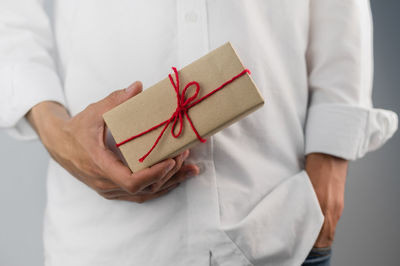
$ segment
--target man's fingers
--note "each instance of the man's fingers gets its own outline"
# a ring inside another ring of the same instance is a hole
[[[116,155],[112,151],[105,149],[99,148],[96,153],[96,160],[94,160],[103,173],[104,178],[107,178],[126,191],[132,193],[137,189],[135,185],[133,175],[130,169],[122,163]]]
[[[95,190],[100,193],[108,193],[117,191],[121,191],[121,188],[113,182],[110,180],[106,178],[102,178],[94,181],[93,185]]]
[[[96,103],[96,105],[100,108],[102,113],[107,112],[107,111],[124,102],[130,98],[137,95],[138,94],[142,91],[142,84],[140,81],[136,81],[125,89],[117,90],[108,95],[107,97],[103,99]]]
[[[101,196],[107,199],[114,199],[118,197],[128,196],[132,196],[130,194],[125,191],[121,189],[119,189],[119,190],[107,192],[98,192]]]
[[[185,165],[175,174],[173,178],[169,179],[166,183],[162,185],[161,190],[166,188],[172,185],[177,184],[182,182],[188,178],[195,176],[199,174],[199,168],[197,165],[191,164],[189,165]]]
[[[168,159],[156,164],[151,167],[132,173],[128,167],[123,164],[113,152],[107,149],[103,149],[99,148],[95,159],[100,169],[104,172],[104,176],[112,181],[126,191],[131,194],[137,193],[153,183],[157,182],[163,178],[164,178],[167,173],[171,171],[175,165],[175,160],[171,159]]]
[[[134,179],[136,183],[138,190],[136,191],[140,191],[142,190],[148,186],[161,180],[174,168],[176,164],[175,160],[171,159],[167,159],[152,166],[139,171],[133,174]]]
[[[98,158],[95,160],[100,168],[104,173],[105,177],[109,179],[126,191],[132,194],[134,194],[140,191],[147,186],[162,179],[175,165],[175,161],[172,159],[168,159],[156,164],[151,167],[132,173],[130,169],[122,163],[116,155],[111,151],[107,149],[101,149],[97,154]]]
[[[146,192],[149,193],[154,193],[160,190],[160,189],[169,179],[175,175],[175,173],[179,171],[179,170],[182,166],[184,161],[189,155],[189,150],[185,150],[184,152],[175,157],[174,158],[174,159],[176,163],[174,167],[160,180],[152,184],[145,189]]]
[[[174,159],[176,162],[176,164],[174,168],[165,176],[164,181],[166,181],[176,173],[182,166],[184,162],[188,157],[190,153],[190,151],[189,150],[185,150],[184,152],[174,158]]]
[[[141,203],[160,197],[166,194],[176,188],[179,184],[177,184],[162,190],[154,194],[140,195],[133,195],[123,196],[112,198],[115,200],[131,201],[132,202]]]

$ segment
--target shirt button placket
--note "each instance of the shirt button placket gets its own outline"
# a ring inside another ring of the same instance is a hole
[[[191,157],[195,159],[194,163],[201,164],[202,169],[199,178],[193,179],[189,182],[185,183],[185,187],[187,208],[187,218],[186,229],[187,231],[185,247],[187,253],[193,261],[188,261],[186,265],[194,264],[198,265],[209,262],[209,250],[215,241],[215,237],[218,237],[215,231],[219,224],[215,171],[214,168],[212,152],[212,136],[205,143],[199,144],[192,150]],[[207,19],[206,6],[206,0],[177,0],[177,38],[178,70],[209,52]]]
[[[209,51],[208,42],[207,14],[206,9],[206,0],[177,0],[177,27],[178,41],[177,45],[178,49],[178,68],[181,68],[202,56]]]

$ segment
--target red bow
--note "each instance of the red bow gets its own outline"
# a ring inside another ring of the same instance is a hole
[[[206,142],[206,140],[201,137],[194,126],[188,114],[188,110],[192,107],[221,89],[239,77],[246,73],[250,73],[249,69],[244,69],[242,72],[235,76],[231,79],[225,82],[220,86],[202,97],[195,101],[194,101],[198,94],[200,90],[200,84],[196,81],[192,81],[187,84],[184,88],[181,95],[180,92],[179,77],[177,69],[173,66],[172,68],[175,74],[176,84],[173,79],[171,74],[169,74],[169,78],[175,90],[177,98],[177,106],[174,112],[170,118],[158,124],[143,132],[133,136],[115,145],[118,147],[134,139],[152,131],[161,126],[164,125],[163,129],[157,138],[153,145],[147,153],[138,160],[142,163],[146,157],[151,153],[158,143],[167,128],[172,121],[171,133],[174,138],[178,138],[183,130],[183,115],[189,120],[190,125],[200,142]],[[196,86],[195,93],[187,99],[185,101],[185,95],[188,88],[193,85]],[[176,125],[179,121],[179,131],[176,135],[174,131]]]

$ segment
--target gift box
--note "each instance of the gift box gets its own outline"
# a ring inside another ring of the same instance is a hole
[[[253,112],[264,104],[263,98],[250,75],[250,71],[244,67],[232,45],[228,42],[179,70],[173,67],[171,73],[164,79],[104,114],[103,117],[129,168],[134,172],[153,165],[167,158],[172,158],[187,149],[206,141],[207,138]]]

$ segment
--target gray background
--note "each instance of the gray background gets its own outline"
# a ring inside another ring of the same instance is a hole
[[[369,154],[364,158],[351,164],[347,183],[346,202],[343,216],[338,225],[332,265],[372,266],[379,265],[392,266],[400,264],[397,260],[400,250],[399,242],[400,236],[399,226],[400,222],[400,181],[398,177],[400,172],[400,138],[398,132],[384,147],[377,151]],[[48,157],[47,153],[38,141],[32,142],[17,142],[0,130],[0,160],[1,168],[0,203],[0,266],[20,266],[24,265],[36,266],[43,265],[43,253],[41,232],[42,228],[42,219],[45,203],[45,179]],[[373,99],[375,106],[390,109],[400,114],[400,92],[398,88],[400,81],[399,65],[400,57],[399,51],[400,41],[398,14],[400,4],[399,0],[372,0],[375,29],[375,78]]]

